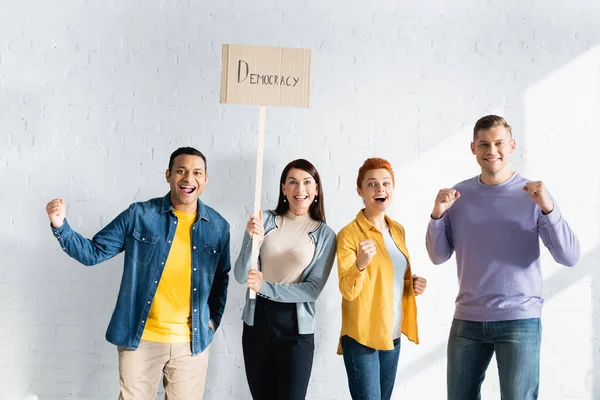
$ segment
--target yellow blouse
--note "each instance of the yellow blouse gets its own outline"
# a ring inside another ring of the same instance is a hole
[[[361,210],[353,221],[342,229],[337,235],[337,258],[339,285],[342,296],[342,325],[337,354],[342,354],[341,337],[347,335],[365,346],[379,350],[393,350],[394,298],[394,267],[385,245],[383,234],[372,225]],[[393,240],[408,261],[404,279],[404,288],[402,302],[403,317],[402,330],[408,339],[419,344],[418,333],[416,300],[413,285],[410,259],[405,241],[405,232],[402,225],[385,216]],[[359,242],[369,238],[375,242],[377,251],[370,264],[362,272],[357,268],[356,263]]]

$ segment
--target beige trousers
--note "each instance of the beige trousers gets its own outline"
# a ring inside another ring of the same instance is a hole
[[[155,400],[156,398],[161,376],[163,374],[163,383],[165,390],[165,400],[194,400],[203,398],[209,355],[209,347],[196,356],[191,356],[191,343],[178,343],[172,344],[151,342],[142,340],[137,350],[129,350],[118,347],[120,383],[120,390],[119,400]]]

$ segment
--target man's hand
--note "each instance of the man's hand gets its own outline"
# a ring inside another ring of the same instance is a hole
[[[432,219],[440,219],[447,210],[452,207],[455,201],[460,197],[460,193],[453,189],[441,189],[436,197],[431,215]]]
[[[414,273],[412,277],[413,279],[413,288],[416,295],[420,295],[424,292],[427,285],[427,280],[424,278],[420,277],[415,274]]]
[[[541,181],[531,181],[526,184],[522,189],[527,192],[532,200],[539,206],[544,214],[547,214],[553,211],[554,205],[547,191],[546,191],[544,183]]]
[[[60,228],[64,223],[66,215],[66,204],[63,198],[58,198],[60,199],[55,199],[51,201],[47,204],[46,209],[47,213],[53,227],[56,229]]]

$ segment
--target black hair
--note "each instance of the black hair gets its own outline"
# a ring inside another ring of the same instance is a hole
[[[168,167],[169,171],[171,171],[173,164],[175,158],[180,155],[189,155],[198,156],[202,158],[204,162],[205,166],[205,172],[207,169],[207,163],[206,158],[201,152],[194,148],[190,147],[180,147],[171,154]]]

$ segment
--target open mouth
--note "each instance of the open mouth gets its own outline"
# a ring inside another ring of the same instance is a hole
[[[193,193],[196,189],[196,187],[191,185],[178,185],[179,189],[185,194],[189,195]]]
[[[307,197],[309,196],[293,196],[296,201],[303,201],[309,198]]]
[[[387,197],[385,196],[378,196],[373,199],[377,202],[377,203],[382,204],[387,200]]]

